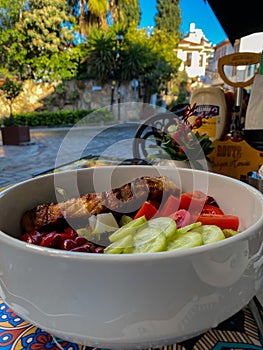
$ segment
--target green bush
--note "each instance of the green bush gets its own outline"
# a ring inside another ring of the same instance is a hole
[[[71,126],[79,122],[81,124],[94,124],[109,123],[114,122],[114,116],[109,110],[105,109],[101,109],[95,110],[78,110],[77,111],[71,110],[65,110],[53,112],[49,112],[45,111],[41,112],[30,112],[15,114],[13,116],[13,123],[16,125],[27,125],[31,127],[35,127],[39,126],[44,127],[67,126]]]

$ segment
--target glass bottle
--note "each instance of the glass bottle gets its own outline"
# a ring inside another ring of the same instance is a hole
[[[231,140],[235,142],[238,142],[243,140],[243,137],[240,122],[240,108],[239,106],[235,106],[232,108],[230,125],[228,134],[226,135],[224,140]]]

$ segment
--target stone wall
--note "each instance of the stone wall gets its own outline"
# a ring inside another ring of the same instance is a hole
[[[110,85],[106,84],[102,86],[94,81],[80,81],[76,80],[60,83],[34,82],[28,79],[23,86],[23,90],[13,103],[13,112],[16,113],[22,112],[41,111],[45,110],[49,111],[64,110],[86,110],[108,106],[110,105],[111,99],[112,89]],[[138,97],[135,98],[133,90],[130,84],[121,84],[121,102],[138,101]],[[4,98],[0,96],[0,118],[9,114],[9,107]],[[115,89],[115,105],[117,102],[117,89]]]

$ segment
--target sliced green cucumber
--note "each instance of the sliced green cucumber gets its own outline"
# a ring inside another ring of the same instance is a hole
[[[123,253],[124,254],[133,254],[134,252],[134,247],[126,247],[128,248],[124,248]]]
[[[144,215],[135,220],[129,222],[125,225],[116,230],[116,231],[109,236],[109,238],[110,242],[114,242],[119,240],[131,234],[134,234],[134,230],[135,232],[138,228],[140,226],[146,223],[147,221]]]
[[[196,229],[196,228],[201,226],[202,225],[201,222],[196,222],[191,224],[190,224],[186,226],[182,227],[179,230],[178,228],[178,233],[180,234],[184,234],[189,231]]]
[[[129,216],[125,214],[123,214],[120,219],[119,224],[120,228],[121,227],[132,221],[133,221],[132,217]]]
[[[134,253],[141,253],[158,252],[165,251],[167,247],[167,242],[166,237],[163,231],[160,229],[153,227],[148,227],[143,229],[142,228],[139,232],[138,231],[134,237]]]
[[[166,217],[157,217],[159,218],[150,219],[148,222],[148,227],[153,228],[158,228],[163,231],[167,239],[174,239],[177,234],[177,228],[176,223],[172,218]]]
[[[171,250],[190,248],[195,247],[203,245],[203,241],[202,236],[200,233],[196,232],[190,232],[190,231],[180,236],[174,240],[169,242],[167,248],[168,251],[173,251]]]
[[[132,253],[133,251],[133,238],[131,234],[123,237],[123,238],[116,241],[115,241],[108,246],[104,249],[104,253],[109,254],[121,254],[126,253],[130,250]]]
[[[203,242],[204,244],[208,244],[223,240],[224,238],[225,240],[225,236],[223,232],[218,226],[214,225],[203,225],[199,227],[194,230],[197,231],[202,234]]]
[[[154,239],[155,239],[163,232],[161,228],[154,227],[150,227],[147,225],[145,225],[145,226],[137,231],[133,237],[134,241],[134,245],[143,244]]]

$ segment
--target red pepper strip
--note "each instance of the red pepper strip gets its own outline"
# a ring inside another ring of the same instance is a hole
[[[191,208],[191,211],[198,209],[201,213],[201,211],[206,202],[207,198],[206,194],[200,191],[191,191],[193,192],[189,192],[181,193],[180,198],[180,209],[185,209],[187,210]]]
[[[230,215],[228,215],[206,214],[204,213],[199,216],[196,221],[200,222],[204,225],[215,225],[221,228],[222,229],[231,229],[237,231],[239,226],[239,220],[238,216]]]
[[[160,217],[167,217],[172,214],[176,211],[178,210],[180,201],[179,202],[179,198],[175,197],[174,195],[170,195],[166,201],[161,209],[159,210],[158,215]]]
[[[157,208],[152,205],[152,204],[147,201],[144,202],[144,203],[138,211],[134,217],[134,219],[136,219],[142,216],[146,216],[144,217],[148,220],[152,218],[157,212]]]

